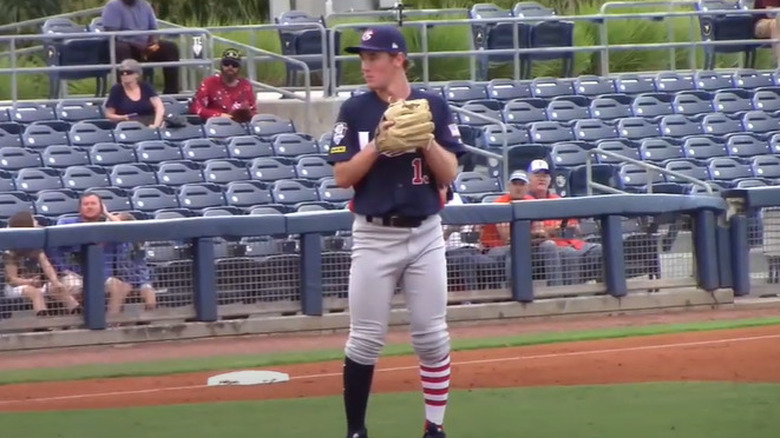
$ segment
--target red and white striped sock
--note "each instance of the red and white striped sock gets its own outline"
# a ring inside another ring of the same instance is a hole
[[[443,424],[447,402],[450,383],[450,356],[448,355],[440,361],[430,364],[420,364],[420,373],[425,405],[426,420],[431,423],[441,426]]]

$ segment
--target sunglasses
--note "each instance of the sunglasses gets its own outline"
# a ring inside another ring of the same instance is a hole
[[[238,62],[232,61],[223,61],[222,64],[223,67],[227,67],[238,68],[240,67],[240,64]]]
[[[119,72],[122,76],[135,74],[135,72],[130,70],[120,70]]]

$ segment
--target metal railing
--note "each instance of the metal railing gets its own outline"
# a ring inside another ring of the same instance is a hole
[[[502,133],[502,154],[497,154],[474,146],[466,145],[466,149],[472,153],[490,158],[496,159],[502,162],[502,166],[504,178],[508,177],[508,161],[507,124],[500,120],[496,119],[471,111],[459,107],[454,105],[449,105],[451,111],[491,123],[500,126]]]
[[[71,12],[33,19],[8,24],[0,26],[0,33],[11,31],[15,31],[26,27],[35,26],[39,26],[51,19],[65,18],[70,19],[89,17],[95,15],[101,15],[103,8],[103,6]]]

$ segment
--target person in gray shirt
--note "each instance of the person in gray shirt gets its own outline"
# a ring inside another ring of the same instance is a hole
[[[106,31],[120,31],[137,30],[142,31],[158,29],[156,15],[151,5],[145,0],[109,0],[102,11],[103,26]],[[158,35],[147,34],[145,35],[131,35],[118,37],[116,43],[116,59],[120,61],[131,58],[141,62],[171,62],[180,60],[179,47],[174,43],[169,41],[161,40]],[[164,83],[163,94],[179,94],[179,67],[174,67],[163,67]],[[117,82],[121,81],[118,77]]]

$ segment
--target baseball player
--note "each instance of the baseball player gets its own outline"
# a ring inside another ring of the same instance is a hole
[[[364,78],[370,92],[349,98],[342,104],[334,129],[329,155],[337,184],[344,188],[353,187],[355,193],[349,207],[354,214],[352,260],[349,285],[350,330],[345,349],[345,361],[343,370],[344,400],[349,438],[367,438],[365,418],[375,365],[384,344],[394,290],[398,284],[404,293],[409,311],[413,346],[419,359],[425,411],[424,438],[446,438],[443,425],[450,380],[450,339],[446,321],[447,287],[445,248],[439,211],[444,207],[439,189],[453,182],[457,174],[457,158],[465,152],[459,132],[446,103],[441,97],[411,89],[406,77],[407,61],[407,45],[398,28],[380,26],[364,31],[359,46],[346,48],[347,53],[359,53]]]

